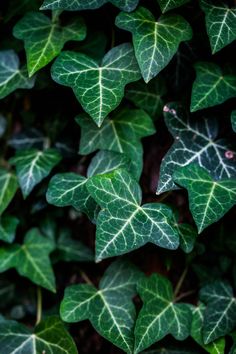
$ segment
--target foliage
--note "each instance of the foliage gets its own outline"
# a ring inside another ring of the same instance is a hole
[[[0,3],[0,154],[0,353],[7,354],[117,353],[236,354],[236,235],[235,220],[236,188],[236,151],[235,144],[236,122],[236,0],[21,0],[12,0]]]

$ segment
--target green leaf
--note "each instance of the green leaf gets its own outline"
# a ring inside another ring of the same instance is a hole
[[[212,354],[224,354],[225,352],[225,338],[220,338],[217,340],[209,344],[205,345],[203,341],[202,330],[204,321],[205,305],[201,303],[196,307],[192,306],[192,315],[191,336],[195,341],[209,353]]]
[[[232,74],[224,74],[220,67],[214,63],[204,62],[200,62],[194,65],[196,72],[196,78],[193,84],[191,98],[191,113],[201,109],[207,108],[223,103],[229,99],[236,96],[236,76]]]
[[[180,247],[185,253],[189,253],[193,250],[196,240],[197,236],[197,232],[195,228],[191,225],[186,223],[180,223],[179,220],[179,214],[177,210],[174,210],[173,216],[173,220],[174,224],[172,225],[177,229],[180,239]]]
[[[205,18],[206,26],[207,31],[210,42],[211,48],[213,54],[217,52],[229,44],[236,39],[236,8],[229,8],[226,3],[222,2],[216,3],[206,0],[201,0],[200,5],[205,14]]]
[[[48,149],[41,151],[34,149],[28,149],[24,150],[18,150],[13,158],[10,159],[10,163],[16,166],[16,172],[19,182],[24,198],[28,196],[36,185],[41,182],[44,178],[48,176],[52,169],[60,162],[61,158],[60,154],[54,149]]]
[[[234,343],[233,344],[230,350],[229,354],[235,354],[236,348],[236,332],[235,330],[232,334],[231,332],[231,336],[232,338]]]
[[[32,128],[34,129],[28,129],[17,133],[12,136],[8,141],[8,145],[12,147],[16,150],[23,149],[37,148],[39,149],[43,148],[46,138],[41,132],[36,129]]]
[[[217,281],[213,283],[208,285],[201,289],[200,294],[200,299],[207,305],[206,309],[204,313],[204,317],[203,334],[204,344],[207,344],[229,333],[235,328],[236,324],[236,298],[234,297],[232,287],[226,282],[221,281]]]
[[[0,138],[5,134],[7,127],[7,121],[5,117],[0,113]]]
[[[23,89],[30,89],[34,86],[35,78],[29,79],[26,67],[19,69],[20,64],[18,56],[13,50],[5,50],[0,52],[0,99],[5,97],[14,91],[20,88]]]
[[[201,119],[188,116],[181,105],[174,103],[164,106],[164,112],[165,122],[174,139],[174,143],[164,157],[161,164],[157,194],[178,188],[174,183],[172,178],[174,171],[180,167],[185,166],[193,162],[204,168],[216,179],[229,178],[236,177],[236,167],[234,159],[234,148],[226,139],[217,139],[220,133],[219,128],[219,124],[217,119],[205,118]]]
[[[129,159],[123,154],[110,151],[102,150],[101,150],[93,157],[90,164],[88,168],[87,174],[88,178],[98,174],[102,174],[111,172],[116,169],[120,168],[124,168],[128,170],[129,170],[129,166],[131,163]]]
[[[16,176],[10,172],[4,169],[0,168],[0,214],[2,214],[5,209],[6,209],[13,198],[18,188],[18,185]]]
[[[91,116],[99,127],[107,115],[119,105],[124,95],[124,87],[129,83],[138,80],[140,76],[138,65],[136,61],[133,49],[131,44],[125,43],[111,49],[103,58],[101,64],[84,54],[68,51],[62,52],[55,62],[52,67],[52,76],[53,80],[60,84],[71,87],[84,110]]]
[[[161,116],[164,104],[162,97],[166,94],[166,87],[163,79],[158,76],[157,78],[153,79],[150,83],[146,84],[142,81],[139,81],[135,83],[131,84],[127,86],[125,95],[127,99],[134,103],[135,106],[144,110],[151,116],[155,119]]]
[[[135,349],[134,353],[138,353],[147,348],[167,335],[170,334],[177,340],[183,340],[187,338],[190,332],[190,329],[192,317],[189,305],[182,303],[175,303],[172,286],[169,280],[157,274],[154,274],[148,278],[141,279],[137,286],[138,293],[143,301],[143,306],[137,318],[135,329]]]
[[[68,25],[63,27],[60,25],[58,15],[53,20],[41,13],[37,12],[29,12],[17,23],[13,29],[13,34],[15,37],[24,41],[27,58],[27,65],[30,78],[37,71],[45,66],[50,62],[58,55],[59,55],[65,43],[70,40],[79,41],[83,40],[86,35],[86,28],[83,19],[79,17]]]
[[[190,209],[197,226],[199,234],[208,226],[222,218],[236,203],[236,179],[230,179],[218,181],[212,179],[206,170],[194,164],[187,165],[188,166],[181,168],[175,172],[174,177],[175,182],[188,190],[189,204]]]
[[[57,9],[73,11],[84,10],[92,9],[96,9],[102,6],[108,2],[109,2],[121,9],[121,10],[130,12],[134,10],[137,5],[139,1],[140,0],[75,0],[72,2],[69,0],[44,0],[43,4],[40,9],[42,10],[46,10],[50,9],[53,10]]]
[[[168,206],[158,203],[154,203],[144,204],[141,208],[141,191],[137,182],[133,179],[129,173],[121,169],[119,169],[109,174],[98,175],[89,179],[87,186],[89,192],[102,209],[98,214],[96,234],[96,260],[99,261],[106,258],[127,253],[140,247],[149,242],[153,243],[161,247],[169,249],[176,249],[179,244],[178,236],[176,232],[169,223],[172,217],[172,211]]]
[[[61,304],[60,313],[63,321],[70,322],[76,322],[89,319],[96,331],[101,335],[123,350],[127,353],[133,353],[133,332],[135,320],[135,307],[132,301],[133,296],[136,294],[136,284],[143,274],[138,270],[133,265],[126,261],[122,260],[118,260],[111,264],[105,273],[100,282],[98,291],[93,285],[87,284],[72,285],[66,288],[64,298]]]
[[[234,110],[231,114],[231,121],[232,127],[234,132],[236,132],[236,110]]]
[[[12,216],[2,216],[0,219],[0,240],[1,240],[8,243],[12,243],[15,237],[16,229],[19,223],[19,220],[16,218]]]
[[[161,9],[162,13],[164,13],[168,11],[181,6],[190,1],[188,0],[157,0]]]
[[[143,110],[132,110],[125,109],[115,112],[109,119],[105,120],[101,127],[99,129],[89,117],[85,115],[81,115],[77,117],[76,121],[80,126],[82,130],[80,144],[79,153],[83,155],[89,154],[97,150],[97,149],[108,150],[125,154],[130,159],[131,163],[130,170],[134,176],[138,179],[141,173],[143,164],[143,150],[141,142],[141,138],[151,135],[155,133],[155,128],[151,119]]]
[[[178,15],[166,14],[168,15],[162,15],[157,22],[149,10],[143,7],[139,7],[138,9],[130,14],[124,13],[120,13],[116,19],[116,25],[120,28],[131,32],[133,36],[133,42],[135,50],[135,54],[143,77],[146,83],[156,76],[170,61],[174,55],[176,53],[180,43],[191,39],[192,35],[192,31],[190,26],[184,18]]]
[[[31,229],[25,236],[23,245],[16,244],[5,247],[0,248],[0,272],[3,272],[11,268],[16,268],[19,274],[28,278],[34,283],[39,285],[55,293],[55,280],[49,257],[49,255],[55,248],[54,243],[50,240],[42,236],[37,229]]]
[[[28,327],[14,321],[5,321],[0,324],[0,346],[4,354],[25,354],[23,353],[32,354],[46,353],[65,354],[77,354],[78,352],[73,340],[58,317],[52,316],[46,319],[36,326],[36,327],[33,333]]]

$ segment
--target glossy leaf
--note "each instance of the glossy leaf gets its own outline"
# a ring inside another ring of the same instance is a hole
[[[11,93],[18,89],[31,89],[34,85],[35,78],[28,79],[27,69],[24,67],[20,69],[20,64],[18,56],[13,50],[6,50],[4,51],[0,51],[0,99],[4,98]]]
[[[95,329],[104,337],[123,350],[127,353],[133,353],[133,332],[135,320],[135,308],[132,299],[136,292],[136,285],[142,274],[131,264],[126,261],[118,260],[110,265],[106,271],[100,282],[98,291],[93,285],[85,284],[73,285],[67,288],[60,309],[62,319],[67,322],[76,322],[89,319]]]
[[[217,137],[220,135],[218,119],[204,118],[201,119],[188,116],[180,104],[172,103],[165,106],[164,111],[165,122],[174,139],[174,143],[162,160],[157,192],[159,194],[169,190],[172,190],[177,188],[173,181],[172,177],[175,170],[183,166],[185,166],[193,162],[204,168],[216,179],[220,179],[236,177],[236,167],[234,159],[235,154],[234,147],[228,140]]]
[[[178,15],[166,14],[168,15],[162,15],[157,22],[149,10],[143,7],[139,7],[138,9],[130,14],[124,13],[119,14],[116,20],[116,24],[118,27],[131,32],[133,36],[133,42],[135,50],[135,54],[143,77],[146,83],[156,76],[170,61],[174,55],[176,53],[180,43],[191,39],[192,35],[192,31],[190,26],[184,18]]]
[[[190,209],[197,226],[199,234],[208,226],[222,218],[226,212],[236,204],[236,179],[227,179],[219,181],[213,180],[206,170],[194,164],[189,165],[181,168],[175,172],[174,177],[175,182],[188,190],[189,204]]]
[[[4,354],[21,354],[25,353],[30,354],[49,353],[66,354],[77,354],[78,352],[73,340],[58,317],[52,316],[44,320],[39,324],[38,324],[33,332],[27,327],[14,321],[5,321],[0,323],[0,346]]]
[[[219,66],[213,63],[204,62],[200,62],[195,64],[196,78],[193,84],[191,98],[191,112],[210,107],[223,103],[229,99],[236,96],[236,75],[230,74],[224,74]]]
[[[0,240],[1,240],[8,243],[12,243],[15,237],[16,229],[19,223],[19,220],[16,218],[12,216],[7,216],[5,215],[1,217],[0,222]]]
[[[179,235],[180,241],[180,248],[186,253],[190,253],[193,249],[196,241],[197,235],[196,227],[195,229],[192,225],[185,223],[180,223],[179,220],[179,214],[178,212],[174,210],[173,219],[173,225],[177,230]]]
[[[6,209],[13,198],[18,188],[18,185],[17,180],[15,175],[8,171],[4,169],[0,168],[0,214],[2,214],[5,209]]]
[[[170,334],[179,340],[183,340],[187,338],[190,332],[190,329],[192,317],[189,305],[182,303],[175,303],[172,287],[170,281],[166,278],[165,278],[160,275],[154,274],[148,278],[141,279],[137,286],[138,293],[143,301],[143,306],[137,318],[135,329],[135,349],[134,353],[138,353],[147,348],[167,335]]]
[[[79,16],[77,19],[66,26],[60,26],[59,18],[56,14],[52,20],[43,14],[38,12],[29,12],[16,24],[13,30],[13,33],[15,37],[24,41],[27,58],[27,63],[29,75],[30,77],[36,72],[54,59],[58,55],[59,55],[65,43],[70,40],[79,41],[83,40],[86,35],[86,28],[83,20]]]
[[[99,213],[97,220],[96,239],[96,260],[99,261],[106,258],[127,253],[140,247],[149,242],[153,243],[161,247],[169,249],[176,249],[179,244],[178,236],[176,232],[170,225],[170,220],[172,217],[172,211],[168,206],[158,203],[154,203],[144,204],[141,208],[141,191],[139,186],[129,173],[124,170],[119,169],[109,174],[98,175],[89,179],[87,186],[89,192],[102,209]]]
[[[99,149],[108,150],[121,153],[125,155],[129,158],[131,163],[130,170],[133,175],[138,179],[141,173],[143,162],[142,160],[143,150],[141,142],[141,138],[151,135],[155,133],[155,128],[151,119],[143,110],[131,110],[123,109],[125,110],[118,111],[111,115],[110,119],[105,120],[101,127],[99,128],[85,115],[80,115],[76,120],[82,129],[79,152],[80,154],[85,155],[89,154]]]
[[[55,280],[49,257],[49,255],[55,248],[54,243],[50,240],[42,236],[37,229],[31,229],[25,236],[23,245],[15,244],[11,245],[0,249],[0,272],[3,272],[11,268],[15,268],[19,274],[28,278],[34,283],[39,285],[55,293]]]
[[[190,1],[188,0],[157,0],[161,9],[162,12],[164,13],[168,11],[181,6]]]
[[[212,1],[206,0],[201,0],[200,2],[202,10],[204,11],[205,15],[206,28],[210,42],[211,48],[213,54],[217,52],[229,44],[236,39],[236,9],[228,7],[226,2],[221,2],[217,3]]]
[[[34,149],[28,149],[24,150],[17,150],[15,157],[10,159],[10,163],[16,166],[16,172],[19,182],[24,198],[28,196],[36,185],[41,182],[44,178],[48,176],[52,169],[60,162],[61,158],[60,154],[54,149],[49,149],[41,151]]]
[[[68,51],[62,52],[53,65],[52,70],[52,76],[53,80],[60,84],[71,87],[84,110],[92,117],[96,124],[100,127],[105,117],[119,105],[124,95],[124,87],[130,82],[136,81],[141,77],[131,44],[125,43],[111,49],[104,57],[100,65],[93,59],[84,54]]]

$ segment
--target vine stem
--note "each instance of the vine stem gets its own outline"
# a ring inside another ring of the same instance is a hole
[[[38,286],[37,289],[37,310],[36,321],[36,325],[37,325],[41,322],[42,314],[42,294],[41,287]]]
[[[182,274],[181,275],[177,284],[174,291],[174,298],[175,296],[175,299],[178,294],[181,288],[187,274],[188,270],[188,266],[186,266]]]
[[[88,284],[93,285],[92,281],[90,280],[86,273],[81,270],[80,271],[81,277],[82,277],[84,281]]]
[[[185,298],[197,292],[195,291],[197,290],[191,290],[186,292],[185,292],[181,294],[175,298],[175,302],[177,302],[184,298]]]

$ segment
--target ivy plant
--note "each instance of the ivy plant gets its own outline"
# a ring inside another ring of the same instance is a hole
[[[236,0],[224,0],[10,0],[0,2],[0,288],[0,354],[102,354],[107,353],[236,354],[236,208]]]

